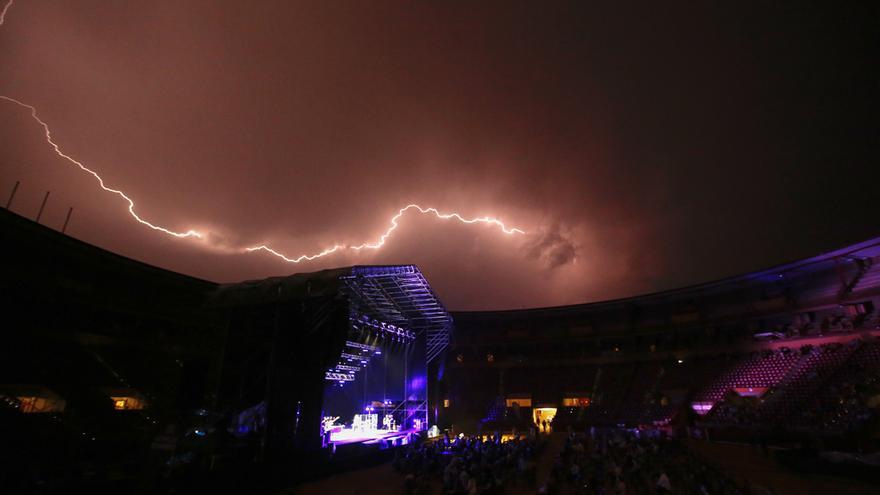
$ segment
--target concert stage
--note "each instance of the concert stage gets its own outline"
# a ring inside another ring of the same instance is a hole
[[[330,442],[335,446],[339,446],[357,443],[369,445],[375,444],[396,445],[404,445],[408,443],[411,436],[420,431],[414,428],[400,431],[392,430],[356,431],[357,430],[346,429],[330,435]]]
[[[292,458],[308,459],[332,458],[338,446],[349,452],[387,448],[408,443],[413,434],[428,430],[432,419],[428,389],[449,340],[453,320],[416,266],[357,266],[224,286],[211,303],[229,315],[230,323],[224,357],[221,402],[235,412],[234,430],[239,438],[253,439],[267,461],[283,463]]]
[[[411,432],[425,430],[428,425],[426,349],[424,335],[396,325],[385,322],[364,314],[353,313],[343,349],[335,363],[326,369],[321,432],[324,446],[357,443],[376,443],[387,445],[386,438],[406,439]]]

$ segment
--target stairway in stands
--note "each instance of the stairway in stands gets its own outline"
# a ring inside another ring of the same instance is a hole
[[[880,283],[880,263],[875,263],[873,258],[856,259],[859,266],[858,272],[854,277],[840,292],[840,298],[843,299],[851,293],[862,283],[868,286],[872,286]]]

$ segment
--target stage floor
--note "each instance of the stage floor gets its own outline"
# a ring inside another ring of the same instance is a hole
[[[400,431],[396,430],[376,430],[368,431],[360,430],[344,429],[340,431],[331,433],[330,438],[330,442],[337,445],[344,445],[358,443],[370,444],[382,441],[393,440],[400,438],[407,438],[413,433],[419,431],[415,429],[404,430]]]

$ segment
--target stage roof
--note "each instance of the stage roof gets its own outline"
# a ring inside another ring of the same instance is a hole
[[[452,318],[416,265],[389,265],[385,266],[354,266],[239,283],[221,285],[213,296],[210,305],[217,307],[230,307],[267,304],[318,297],[344,296],[350,303],[352,312],[415,332],[426,334],[428,363],[436,358],[449,342]]]
[[[425,332],[427,344],[427,363],[432,362],[448,344],[452,323],[452,318],[440,301],[416,265],[398,265],[396,266],[356,266],[351,268],[351,274],[341,277],[353,302],[357,301],[358,306],[357,311],[363,314],[375,315],[384,321],[418,333]]]

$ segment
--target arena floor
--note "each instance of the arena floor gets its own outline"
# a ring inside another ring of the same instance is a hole
[[[878,493],[878,486],[848,479],[825,476],[804,476],[780,466],[771,455],[765,458],[760,450],[746,445],[689,441],[687,445],[701,456],[720,466],[726,466],[725,470],[743,486],[749,485],[754,493],[762,493],[761,488],[773,490],[763,492],[778,495],[825,495],[831,493],[845,495],[857,495]],[[321,495],[330,493],[342,495],[395,495],[404,493],[404,478],[393,470],[390,462],[379,466],[343,473],[308,483],[280,492],[293,495]],[[537,459],[537,486],[541,485],[549,474],[554,460],[562,448],[565,437],[565,433],[554,433],[549,436],[549,442]],[[512,495],[530,495],[536,493],[536,488],[522,485],[508,487],[505,493]],[[441,485],[437,480],[420,493],[424,495],[442,495]]]

